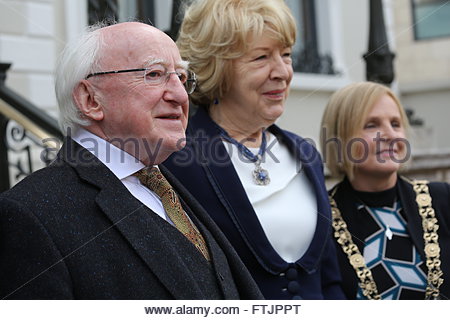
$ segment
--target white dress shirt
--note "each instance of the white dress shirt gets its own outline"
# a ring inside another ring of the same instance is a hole
[[[120,149],[101,138],[82,128],[80,128],[72,135],[72,139],[78,143],[90,152],[102,162],[106,166],[107,166],[129,191],[132,195],[146,206],[168,222],[172,223],[166,214],[160,199],[156,194],[140,183],[139,179],[132,175],[146,166],[128,153]]]

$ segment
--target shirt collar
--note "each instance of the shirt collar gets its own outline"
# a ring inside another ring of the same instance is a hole
[[[131,175],[145,167],[145,165],[137,159],[128,153],[120,149],[94,134],[82,128],[78,128],[71,138],[90,152],[102,162],[106,166],[121,180]]]

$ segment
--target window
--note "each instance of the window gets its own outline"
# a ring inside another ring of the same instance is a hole
[[[165,32],[174,39],[175,39],[181,23],[181,19],[178,13],[181,3],[187,0],[118,0],[119,8],[119,21],[128,21],[134,19],[150,24]],[[171,14],[175,9],[175,15]]]
[[[99,21],[104,20],[117,20],[117,15],[118,11],[117,0],[88,0],[88,22],[90,25],[94,24]]]
[[[450,2],[447,0],[412,0],[412,6],[414,25],[414,34],[416,40],[421,40],[440,37],[450,37]]]
[[[333,65],[329,37],[330,32],[328,0],[286,0],[286,2],[291,9],[297,24],[298,31],[297,36],[296,43],[293,49],[293,65],[296,72],[323,74],[336,74]]]

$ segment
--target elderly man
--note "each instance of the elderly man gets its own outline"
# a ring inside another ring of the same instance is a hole
[[[195,75],[187,71],[187,62],[182,61],[175,43],[158,29],[142,23],[129,22],[94,28],[64,50],[57,69],[56,88],[64,131],[68,133],[55,161],[48,167],[33,174],[0,196],[0,298],[25,299],[257,299],[261,296],[254,282],[230,245],[201,207],[179,183],[158,164],[183,146],[188,113],[188,95],[195,87]]]

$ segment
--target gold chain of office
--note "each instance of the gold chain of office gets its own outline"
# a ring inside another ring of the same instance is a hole
[[[416,200],[422,220],[424,247],[426,258],[426,265],[428,269],[427,280],[427,286],[425,296],[425,300],[430,300],[439,299],[439,288],[443,282],[440,257],[440,250],[437,231],[439,227],[432,204],[432,199],[429,192],[428,181],[423,180],[411,181],[401,177],[413,186],[413,188],[416,193]],[[348,258],[350,263],[354,269],[359,280],[359,286],[361,287],[363,295],[372,300],[378,300],[381,298],[378,292],[377,287],[370,270],[366,265],[365,261],[358,248],[354,242],[345,222],[339,210],[333,197],[337,189],[337,187],[329,198],[331,206],[334,232],[334,236]]]

